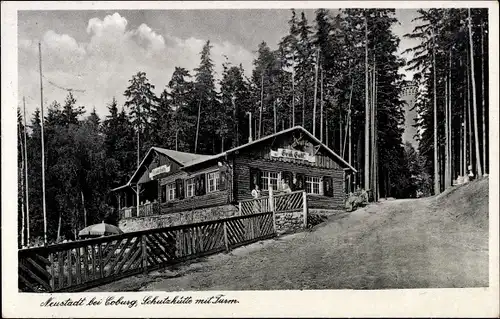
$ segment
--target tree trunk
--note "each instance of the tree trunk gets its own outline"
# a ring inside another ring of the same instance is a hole
[[[80,191],[81,196],[82,204],[84,215],[84,227],[87,227],[87,212],[85,206],[85,202],[84,195],[82,191]]]
[[[485,94],[484,75],[485,69],[484,64],[484,41],[483,20],[481,26],[481,87],[482,95],[481,93],[482,99],[482,132],[483,160],[484,173],[487,174],[487,167],[486,136],[485,111],[486,113],[485,102]]]
[[[28,159],[27,147],[26,116],[25,98],[23,96],[23,111],[24,115],[23,117],[24,123],[24,127],[23,131],[24,135],[24,153],[25,169],[24,173],[25,181],[24,188],[25,186],[26,212],[26,243],[29,248],[30,244],[30,218],[29,192]]]
[[[371,155],[371,181],[373,198],[374,202],[376,198],[376,192],[375,169],[376,165],[375,160],[375,105],[375,85],[376,69],[375,58],[374,56],[373,69],[371,75],[371,81],[370,85],[371,89],[371,101],[370,105],[371,109],[370,108],[371,121],[370,119],[371,125],[370,143]]]
[[[178,131],[180,130],[176,129],[175,142],[175,150],[178,151]]]
[[[468,7],[468,15],[469,21],[468,25],[469,33],[470,55],[470,63],[472,86],[473,107],[474,121],[474,126],[475,148],[475,153],[477,173],[477,177],[482,177],[481,152],[480,154],[479,141],[477,107],[476,85],[475,82],[474,57],[474,51],[472,35],[472,28],[471,23],[472,25],[471,11]]]
[[[375,158],[374,162],[375,164],[374,168],[375,172],[375,201],[377,202],[379,199],[379,164],[378,155],[379,157],[378,150],[378,121],[377,116],[378,112],[377,107],[377,88],[376,63],[374,63],[374,100],[373,104],[374,114],[374,128],[375,132],[374,137],[374,148]]]
[[[293,62],[294,62],[292,66],[292,126],[295,126],[295,87],[294,83],[295,79],[295,70],[294,72],[295,66],[295,54],[293,54]]]
[[[369,134],[370,126],[370,120],[369,99],[369,95],[368,91],[369,87],[368,79],[368,35],[367,18],[365,14],[365,147],[364,151],[365,155],[364,166],[364,186],[365,190],[370,189],[370,153],[369,149],[370,145],[369,141],[370,137],[370,132]]]
[[[475,153],[477,173],[477,177],[483,177],[483,170],[481,166],[481,153],[479,150],[479,132],[477,120],[477,108],[476,85],[476,79],[474,75],[474,45],[472,41],[472,21],[470,9],[467,9],[469,20],[469,35],[470,57],[470,64],[472,87],[472,106],[474,110],[474,139],[476,152]]]
[[[445,171],[444,186],[445,190],[448,186],[450,186],[448,183],[450,171],[449,170],[449,160],[450,160],[448,152],[449,145],[449,134],[448,127],[449,129],[448,116],[448,102],[449,98],[448,91],[448,83],[449,79],[447,74],[445,77],[445,154],[444,158],[445,162]]]
[[[433,34],[433,45],[432,54],[433,62],[432,60],[433,70],[433,102],[434,106],[433,109],[433,113],[434,135],[434,172],[434,195],[437,195],[440,191],[440,175],[438,163],[438,140],[437,136],[438,132],[437,125],[438,127],[437,120],[437,101],[436,74],[436,70],[435,47],[435,39]]]
[[[199,100],[198,106],[197,123],[196,131],[195,142],[194,153],[197,153],[198,138],[199,134],[200,119],[201,111],[201,97]]]
[[[328,112],[328,108],[326,108],[325,111],[325,143],[329,148],[329,131]]]
[[[314,87],[315,85],[314,92],[313,111],[313,136],[317,137],[316,136],[316,121],[317,101],[317,94],[318,78],[319,58],[319,47],[317,50],[315,68],[315,82]]]
[[[59,212],[58,224],[57,235],[57,242],[61,241],[60,240],[61,234],[61,229],[62,219],[61,212]]]
[[[273,112],[274,128],[274,133],[278,132],[277,131],[277,120],[276,115],[277,117],[276,108],[276,100],[274,100],[273,103]]]
[[[263,92],[264,94],[263,83],[264,73],[262,70],[261,79],[261,94],[260,103],[259,120],[258,135],[258,139],[260,139],[261,138],[262,122],[263,102]]]
[[[462,124],[463,128],[463,159],[462,176],[465,176],[467,173],[467,91],[465,91],[467,88],[466,84],[464,87],[463,106],[463,118],[464,120]],[[468,81],[465,78],[464,82]]]
[[[341,108],[339,108],[339,153],[342,157],[343,159],[343,149],[344,145],[343,140],[343,116],[342,118]]]
[[[470,101],[471,97],[470,88],[471,90],[470,83],[470,69],[468,66],[467,71],[467,76],[466,80],[467,86],[467,100],[466,107],[467,105],[468,133],[468,160],[465,173],[467,174],[469,167],[469,166],[473,166],[473,153],[472,148],[473,150],[472,139],[472,121],[471,106]],[[469,58],[470,56],[468,50],[467,52],[468,62],[470,62]]]
[[[324,97],[323,92],[324,88],[323,73],[323,68],[321,68],[321,77],[320,104],[320,141],[323,142],[324,140],[324,115]]]
[[[302,127],[305,128],[305,88],[303,92],[302,107]]]
[[[25,187],[24,183],[25,179],[24,177],[25,169],[25,165],[24,152],[23,141],[22,139],[20,126],[18,124],[19,141],[21,145],[21,199],[21,248],[24,248],[25,244],[25,227],[26,229],[25,222],[25,202],[24,204],[25,191],[24,193]]]
[[[234,113],[234,120],[236,128],[236,136],[235,141],[236,139],[235,147],[239,146],[239,113],[235,102],[235,98],[233,98],[232,101]]]
[[[453,138],[452,113],[452,56],[452,52],[450,51],[449,67],[448,74],[449,83],[448,88],[448,103],[447,107],[448,113],[448,154],[449,162],[448,160],[449,165],[448,169],[449,173],[449,179],[447,182],[449,186],[453,185],[454,172],[453,171],[454,166],[453,149],[453,143],[454,139]]]
[[[349,98],[348,113],[348,134],[349,138],[348,155],[348,162],[351,166],[352,164],[352,117],[351,109],[352,101],[353,88],[354,82],[354,78],[352,78],[351,81],[351,86]]]

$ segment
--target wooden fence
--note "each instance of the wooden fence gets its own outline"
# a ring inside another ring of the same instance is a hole
[[[128,276],[149,271],[187,260],[229,250],[239,246],[276,236],[276,230],[272,211],[193,224],[162,228],[61,244],[18,250],[18,282],[20,291],[37,292],[79,291],[116,280]]]
[[[305,191],[297,191],[289,193],[274,194],[270,190],[269,196],[253,199],[241,201],[239,205],[239,211],[240,215],[247,215],[266,212],[278,212],[297,211],[305,209],[307,210],[307,202],[305,198]]]

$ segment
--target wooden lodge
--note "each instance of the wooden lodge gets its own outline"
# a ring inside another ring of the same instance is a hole
[[[155,147],[150,149],[127,184],[113,190],[118,198],[118,207],[121,219],[169,214],[179,212],[187,212],[216,206],[231,205],[237,209],[239,202],[252,198],[252,190],[256,184],[260,186],[262,196],[266,196],[271,187],[274,193],[281,193],[283,181],[288,184],[292,191],[306,190],[309,208],[320,209],[343,210],[345,198],[345,183],[347,176],[357,171],[338,155],[302,127],[296,126],[245,144],[216,155],[205,155],[181,152]]]

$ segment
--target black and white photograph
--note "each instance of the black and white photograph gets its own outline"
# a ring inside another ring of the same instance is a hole
[[[18,73],[1,76],[3,81],[13,81],[9,103],[2,102],[2,196],[9,188],[9,208],[2,207],[2,226],[12,234],[2,248],[9,246],[13,295],[37,298],[33,307],[56,310],[100,303],[126,311],[130,308],[176,304],[238,306],[247,301],[228,292],[314,291],[373,292],[480,288],[483,292],[498,286],[498,235],[490,232],[498,221],[498,202],[490,187],[498,188],[498,106],[498,50],[498,38],[498,2],[469,7],[464,1],[454,6],[403,7],[389,2],[379,6],[335,6],[335,2],[286,2],[276,5],[212,7],[157,4],[151,8],[133,2],[133,9],[117,2],[111,7],[10,9],[17,33],[10,34],[17,59],[11,69]],[[10,157],[12,180],[4,178],[4,157]],[[486,314],[499,313],[497,301]],[[9,139],[13,146],[4,150],[4,140]],[[186,292],[205,293],[200,299]],[[4,131],[7,120],[12,129]]]

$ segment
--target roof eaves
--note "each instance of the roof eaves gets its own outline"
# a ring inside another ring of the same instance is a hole
[[[301,127],[300,127],[306,134],[318,143],[334,156],[344,164],[345,164],[346,167],[350,169],[354,172],[357,172],[357,170],[341,157],[331,149],[323,143],[308,131]]]
[[[190,163],[186,163],[182,169],[189,168],[207,161],[216,159],[229,154],[237,151],[241,149],[255,144],[288,132],[298,129],[304,132],[317,143],[323,147],[331,154],[343,163],[346,167],[350,169],[354,172],[358,171],[337,154],[318,139],[305,129],[301,126],[295,126],[285,130],[266,136],[262,138],[239,146],[229,150],[209,157],[196,160]]]
[[[137,168],[134,172],[128,183],[125,185],[131,185],[132,183],[132,181],[137,174],[140,168],[141,168],[145,161],[148,157],[151,152],[155,149],[155,147],[151,147],[148,151],[146,155],[145,155]]]

